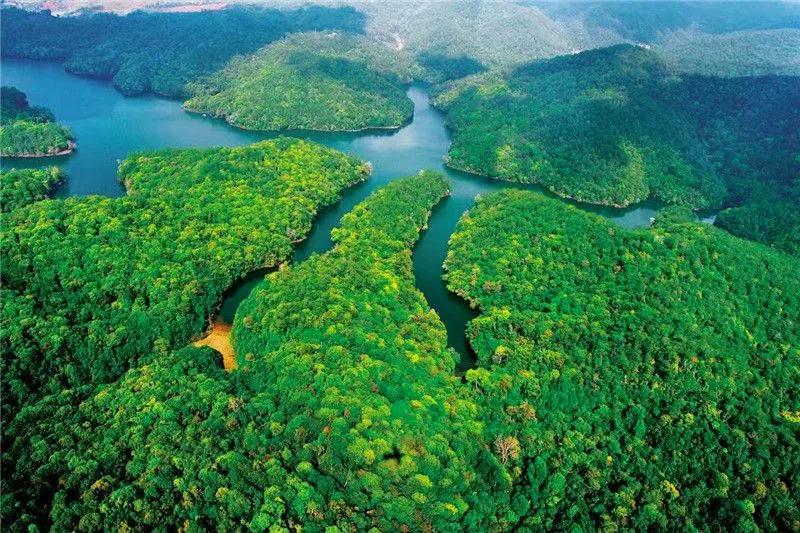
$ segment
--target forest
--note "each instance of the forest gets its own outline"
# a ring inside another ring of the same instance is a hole
[[[70,129],[56,122],[54,116],[48,109],[30,106],[25,94],[14,87],[2,86],[0,90],[0,155],[7,157],[36,157],[65,154],[75,148]]]
[[[800,6],[779,2],[601,1],[571,2],[456,0],[280,2],[269,8],[203,0],[47,1],[48,11],[25,11],[39,0],[7,0],[0,17],[0,51],[18,88],[49,75],[49,105],[60,118],[72,86],[86,89],[70,119],[82,145],[60,168],[52,166],[0,170],[0,373],[2,377],[0,515],[3,531],[42,531],[498,532],[505,531],[800,531],[800,79],[793,47],[800,29]],[[74,148],[72,132],[15,87],[3,86],[0,116],[1,155],[49,155]],[[236,130],[188,111],[254,131],[295,131],[324,143]],[[111,182],[122,196],[83,195],[76,184],[99,188]],[[108,126],[132,131],[117,145],[101,134]],[[232,354],[201,345],[218,333]],[[65,75],[69,73],[109,81],[99,84]],[[58,63],[38,70],[31,59]],[[170,98],[123,98],[153,93]]]
[[[57,167],[47,167],[40,169],[12,169],[5,171],[0,171],[0,213],[6,213],[16,209],[47,198],[64,179],[64,173]]]
[[[183,524],[189,532],[222,525],[260,530],[301,525],[313,531],[338,523],[343,529],[403,526],[414,529],[455,527],[470,507],[464,500],[476,479],[469,459],[481,453],[474,404],[455,393],[459,381],[453,376],[454,354],[447,349],[445,328],[413,285],[410,251],[435,204],[450,191],[443,176],[429,172],[397,180],[379,190],[344,217],[331,251],[270,275],[243,304],[234,326],[234,345],[241,365],[228,376],[210,349],[187,348],[154,354],[106,385],[87,385],[79,408],[79,389],[67,389],[42,398],[23,410],[7,431],[17,438],[8,454],[15,465],[9,485],[17,488],[3,503],[13,509],[13,529],[33,521],[59,529],[97,530],[120,527],[143,530],[160,524]]]
[[[797,259],[695,223],[688,208],[669,208],[650,230],[627,230],[538,193],[509,190],[484,197],[460,222],[446,261],[448,285],[481,311],[468,330],[479,363],[461,379],[453,374],[456,354],[447,348],[445,328],[414,286],[410,252],[434,205],[450,192],[444,177],[428,171],[384,186],[348,213],[334,233],[334,249],[268,275],[239,308],[233,330],[239,367],[226,374],[212,349],[157,346],[112,380],[85,383],[31,400],[6,428],[13,442],[3,459],[14,465],[3,505],[14,531],[32,522],[58,529],[150,528],[158,524],[181,524],[189,531],[217,528],[250,528],[468,530],[633,528],[792,529],[798,522],[800,411],[797,370],[800,357],[800,285]]]
[[[193,97],[184,104],[187,110],[225,118],[229,123],[245,129],[266,130],[298,129],[315,130],[359,130],[371,128],[396,128],[409,121],[413,113],[413,104],[405,94],[403,84],[410,81],[416,67],[409,55],[389,54],[381,43],[358,35],[317,33],[293,35],[270,45],[250,56],[236,58],[205,83],[189,86]]]
[[[334,8],[311,6],[290,10],[284,10],[237,6],[222,10],[191,13],[170,13],[136,12],[124,17],[103,13],[71,17],[56,17],[45,11],[30,12],[14,8],[4,8],[0,18],[2,57],[57,60],[64,63],[69,72],[113,81],[115,87],[124,94],[133,95],[151,92],[174,98],[187,97],[186,84],[198,81],[220,69],[235,55],[252,53],[269,43],[293,32],[331,30],[363,32],[364,16],[351,7]]]
[[[514,181],[539,183],[560,195],[587,202],[623,206],[652,197],[698,209],[718,209],[746,204],[765,194],[786,198],[792,180],[800,174],[800,161],[797,157],[800,135],[800,78],[776,76],[722,79],[697,76],[676,76],[655,53],[640,47],[619,45],[533,63],[515,69],[509,77],[493,72],[452,84],[437,96],[436,103],[446,111],[454,139],[448,155],[448,164],[454,168]]]
[[[800,523],[800,375],[800,284],[798,259],[731,236],[716,228],[681,221],[678,212],[660,218],[652,230],[625,230],[594,215],[533,192],[507,190],[482,198],[461,220],[451,242],[446,264],[448,286],[479,309],[480,316],[469,324],[468,335],[480,363],[465,376],[485,417],[485,442],[492,442],[512,487],[498,503],[501,516],[522,529],[629,529],[792,530]]]
[[[361,161],[315,144],[285,138],[237,148],[168,150],[132,155],[121,164],[119,175],[129,195],[115,199],[94,196],[39,202],[3,215],[4,231],[0,249],[3,305],[0,344],[3,355],[3,419],[10,420],[24,405],[48,394],[112,380],[138,362],[184,345],[201,332],[225,288],[255,268],[278,265],[289,257],[294,244],[304,238],[318,209],[337,200],[343,189],[365,179],[368,171]]]

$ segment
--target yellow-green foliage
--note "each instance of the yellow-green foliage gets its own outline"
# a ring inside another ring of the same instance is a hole
[[[64,180],[64,175],[58,167],[50,167],[42,169],[13,169],[6,171],[0,171],[0,212],[8,212],[43,199],[47,198],[57,184]]]
[[[179,524],[190,530],[248,527],[257,530],[301,524],[313,532],[329,526],[359,529],[453,530],[491,506],[485,492],[496,484],[497,464],[481,443],[475,406],[453,375],[455,353],[447,349],[445,329],[412,283],[411,249],[433,206],[448,192],[449,184],[440,174],[428,173],[394,181],[354,208],[336,232],[334,250],[270,275],[241,306],[235,322],[235,341],[240,367],[227,376],[210,350],[190,348],[156,357],[108,385],[60,391],[30,406],[11,424],[12,444],[3,459],[10,462],[6,513],[14,527],[50,521],[53,529],[110,529],[124,523],[133,530]]]
[[[696,223],[673,223],[681,216],[663,217],[653,230],[626,231],[596,216],[528,191],[508,191],[485,197],[459,222],[446,262],[448,286],[480,309],[480,316],[470,323],[468,334],[480,365],[465,376],[487,421],[486,436],[512,482],[512,490],[497,493],[496,524],[505,530],[514,524],[535,529],[658,528],[760,528],[774,531],[795,529],[800,519],[800,427],[790,416],[800,405],[800,261]]]
[[[116,378],[140,358],[165,352],[199,334],[226,287],[254,268],[277,265],[290,255],[294,243],[307,234],[318,209],[337,200],[343,189],[367,177],[363,162],[316,144],[284,138],[239,148],[169,150],[132,155],[121,164],[120,175],[130,194],[118,200],[94,196],[36,203],[5,215],[1,253],[3,290],[2,331],[4,414],[44,393]]]
[[[362,36],[318,33],[292,36],[268,46],[251,56],[237,58],[207,83],[191,88],[197,94],[185,103],[186,109],[222,117],[232,124],[248,129],[265,130],[298,129],[323,130],[357,130],[374,127],[399,127],[413,115],[413,103],[406,96],[402,84],[409,80],[415,68],[408,56]]]
[[[286,495],[288,517],[313,529],[329,524],[360,529],[406,527],[412,530],[453,528],[464,516],[474,474],[467,460],[475,453],[474,404],[456,393],[457,380],[452,375],[456,355],[446,347],[446,331],[419,291],[414,288],[410,250],[432,207],[448,192],[448,182],[440,175],[425,173],[420,176],[393,181],[346,215],[334,235],[335,249],[296,266],[270,275],[239,308],[234,328],[234,344],[253,389],[268,390],[277,409],[259,423],[277,428],[270,440],[275,459],[289,472],[297,472],[280,491]]]

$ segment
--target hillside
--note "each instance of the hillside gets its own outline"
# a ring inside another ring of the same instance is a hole
[[[56,122],[54,116],[49,110],[39,107],[31,107],[24,93],[13,87],[3,86],[0,90],[0,155],[7,157],[40,157],[66,154],[73,150],[74,144],[71,132],[68,128]]]
[[[672,68],[681,72],[728,77],[778,74],[800,76],[800,29],[775,29],[777,30],[743,31],[718,35],[689,31],[673,32],[654,48]]]
[[[185,103],[185,109],[225,118],[229,123],[246,129],[263,130],[297,129],[320,130],[358,130],[370,128],[398,127],[410,119],[413,113],[413,104],[405,94],[403,84],[410,80],[416,68],[411,59],[402,52],[392,51],[375,41],[356,35],[318,33],[294,35],[271,45],[250,56],[236,58],[206,83],[190,85],[190,91],[196,95]]]
[[[711,1],[673,0],[657,1],[639,0],[573,1],[552,2],[536,0],[525,2],[540,9],[557,24],[573,23],[578,21],[585,26],[590,34],[612,33],[619,40],[642,43],[655,43],[674,31],[692,30],[710,34],[720,34],[743,31],[788,28],[800,29],[800,6],[796,2],[755,0],[733,1]]]
[[[50,521],[55,529],[108,529],[122,522],[136,530],[164,524],[182,524],[189,529],[245,525],[257,531],[301,523],[313,531],[328,526],[388,529],[393,525],[410,529],[452,529],[465,519],[476,478],[470,469],[481,450],[473,403],[457,396],[453,353],[447,350],[445,329],[413,284],[410,251],[435,204],[448,192],[448,182],[438,174],[427,173],[398,180],[377,191],[343,218],[333,250],[268,276],[237,312],[234,335],[240,366],[227,375],[210,349],[187,348],[150,357],[109,384],[93,386],[79,409],[75,390],[64,390],[31,405],[9,431],[19,437],[4,458],[13,460],[9,483],[18,506],[11,522],[17,527]],[[134,493],[140,504],[127,505]]]
[[[66,17],[55,17],[46,12],[28,12],[13,8],[4,8],[0,22],[3,56],[55,60],[65,63],[65,68],[71,73],[111,80],[120,92],[130,95],[152,92],[175,98],[187,96],[186,85],[220,69],[235,55],[251,53],[291,32],[327,30],[363,31],[364,16],[351,8],[331,8],[311,6],[290,10],[281,10],[250,7],[234,7],[222,10],[193,13],[159,13],[137,12],[124,16],[103,13]]]
[[[448,286],[481,311],[467,331],[478,358],[478,368],[467,372],[466,383],[478,391],[475,399],[486,418],[486,442],[493,442],[511,489],[496,493],[500,530],[515,527],[548,530],[624,528],[633,529],[743,529],[790,530],[800,522],[800,378],[800,285],[798,260],[703,225],[660,222],[655,229],[630,231],[537,193],[510,190],[484,197],[460,222],[452,238],[446,265]]]
[[[532,63],[505,74],[493,73],[455,83],[439,95],[435,102],[447,112],[453,138],[448,164],[455,168],[512,181],[539,183],[558,194],[587,202],[623,206],[652,197],[697,208],[715,208],[743,202],[760,183],[780,192],[798,172],[797,150],[800,145],[800,78],[779,77],[720,79],[676,76],[653,51],[628,45],[620,45]]]

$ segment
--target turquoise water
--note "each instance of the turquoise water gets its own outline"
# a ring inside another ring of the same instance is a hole
[[[125,191],[115,177],[118,164],[130,152],[168,147],[200,147],[241,145],[277,136],[270,133],[248,132],[234,128],[221,121],[184,112],[179,102],[152,96],[132,98],[121,96],[109,83],[67,75],[58,63],[3,60],[1,75],[3,85],[13,85],[26,92],[32,104],[50,107],[58,120],[71,128],[78,144],[77,150],[68,156],[40,159],[3,159],[2,168],[56,165],[63,166],[68,178],[56,195],[61,197],[94,194],[119,197]],[[442,162],[451,141],[442,114],[430,106],[425,86],[413,84],[407,91],[415,106],[414,118],[408,125],[394,132],[330,133],[289,132],[284,133],[318,142],[371,162],[373,167],[372,178],[346,191],[341,201],[321,212],[310,235],[296,250],[293,261],[301,261],[313,253],[325,252],[331,245],[331,231],[346,212],[376,189],[396,178],[416,173],[423,168],[438,169],[451,179],[452,195],[435,208],[426,230],[414,250],[414,270],[417,286],[445,323],[450,345],[462,355],[462,367],[471,365],[473,360],[465,341],[464,328],[474,313],[463,300],[448,292],[441,277],[448,241],[461,214],[472,206],[476,196],[508,187],[542,190],[538,187],[517,185],[447,170]],[[617,209],[575,204],[584,209],[597,213],[626,227],[647,226],[660,205],[655,202],[647,202],[627,209]],[[222,303],[219,318],[230,323],[238,305],[264,276],[264,270],[250,274],[229,290]]]

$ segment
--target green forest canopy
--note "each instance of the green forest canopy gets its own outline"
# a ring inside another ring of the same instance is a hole
[[[122,163],[119,175],[129,194],[117,200],[95,196],[40,202],[4,215],[4,231],[0,253],[2,264],[2,331],[4,418],[41,395],[88,384],[114,380],[143,357],[162,355],[199,334],[225,289],[237,279],[256,268],[274,266],[288,259],[295,243],[307,236],[318,209],[337,200],[343,189],[368,177],[362,161],[312,143],[283,138],[241,148],[167,150],[132,155]]]
[[[696,77],[676,78],[653,52],[635,46],[621,45],[535,63],[516,69],[509,75],[489,74],[478,80],[462,82],[437,97],[437,104],[447,111],[454,138],[449,155],[450,166],[514,181],[537,182],[562,195],[589,202],[625,206],[653,195],[665,201],[700,208],[720,207],[752,186],[739,182],[773,180],[783,185],[796,175],[800,164],[795,158],[800,142],[800,79],[778,77],[724,80]]]
[[[60,154],[71,150],[73,146],[71,133],[69,128],[55,122],[54,116],[48,109],[40,107],[31,107],[25,94],[14,87],[2,86],[0,90],[0,155],[5,157],[24,156],[44,156]]]
[[[478,356],[479,366],[465,375],[486,420],[485,442],[491,442],[511,480],[512,490],[496,494],[501,530],[513,525],[535,529],[614,528],[793,530],[800,524],[800,288],[799,260],[697,223],[669,223],[679,217],[662,218],[652,230],[624,230],[599,217],[532,192],[506,190],[483,198],[459,223],[446,260],[448,286],[481,311],[468,327],[468,337]]]
[[[797,259],[690,222],[678,212],[659,218],[655,229],[629,231],[534,192],[507,191],[486,197],[460,222],[447,261],[449,286],[481,309],[468,334],[480,361],[461,384],[452,374],[456,354],[447,349],[444,327],[413,285],[410,251],[434,204],[449,191],[447,181],[434,173],[394,181],[354,209],[335,232],[333,250],[269,275],[240,307],[233,330],[240,367],[227,375],[212,350],[192,348],[155,354],[111,384],[89,386],[84,394],[66,388],[29,405],[11,424],[12,445],[3,458],[15,466],[6,482],[4,513],[17,528],[32,522],[61,529],[147,528],[157,524],[181,524],[189,530],[212,528],[327,527],[494,530],[626,527],[637,529],[695,527],[719,529],[753,526],[775,531],[791,529],[799,523],[800,399],[798,388],[800,281],[796,277]]]
[[[28,407],[9,428],[18,438],[4,457],[13,463],[5,504],[20,528],[32,521],[59,529],[146,528],[161,524],[182,524],[190,530],[224,527],[263,530],[273,526],[293,527],[301,524],[312,530],[336,524],[343,528],[395,527],[453,529],[476,504],[464,502],[478,478],[471,469],[480,450],[474,404],[455,391],[459,383],[452,373],[456,354],[447,349],[445,328],[413,285],[411,249],[435,204],[450,191],[443,176],[427,172],[415,177],[399,179],[379,190],[343,218],[331,251],[270,275],[248,298],[237,313],[234,341],[241,365],[227,375],[209,349],[189,348],[147,359],[151,362],[126,372],[118,382],[97,387],[77,410],[74,391],[60,391]]]
[[[54,17],[48,11],[29,12],[14,8],[2,9],[2,56],[63,61],[68,72],[112,80],[119,91],[129,95],[153,92],[175,98],[188,96],[185,86],[215,72],[235,55],[252,53],[266,44],[293,32],[328,30],[359,32],[363,30],[364,16],[351,7],[333,8],[313,6],[290,10],[282,10],[235,6],[226,9],[188,13],[135,12],[126,16],[95,14],[70,17]]]
[[[190,89],[194,96],[184,104],[188,110],[223,117],[231,124],[247,129],[264,130],[299,129],[320,130],[356,130],[381,127],[399,127],[413,116],[413,106],[402,85],[411,80],[417,69],[409,55],[387,50],[383,44],[358,35],[314,33],[290,36],[266,47],[253,55],[234,59],[219,73],[203,84],[194,84]]]
[[[5,171],[0,171],[0,212],[5,213],[13,210],[47,198],[58,184],[64,180],[64,173],[57,167],[48,167],[40,169],[12,169]]]

